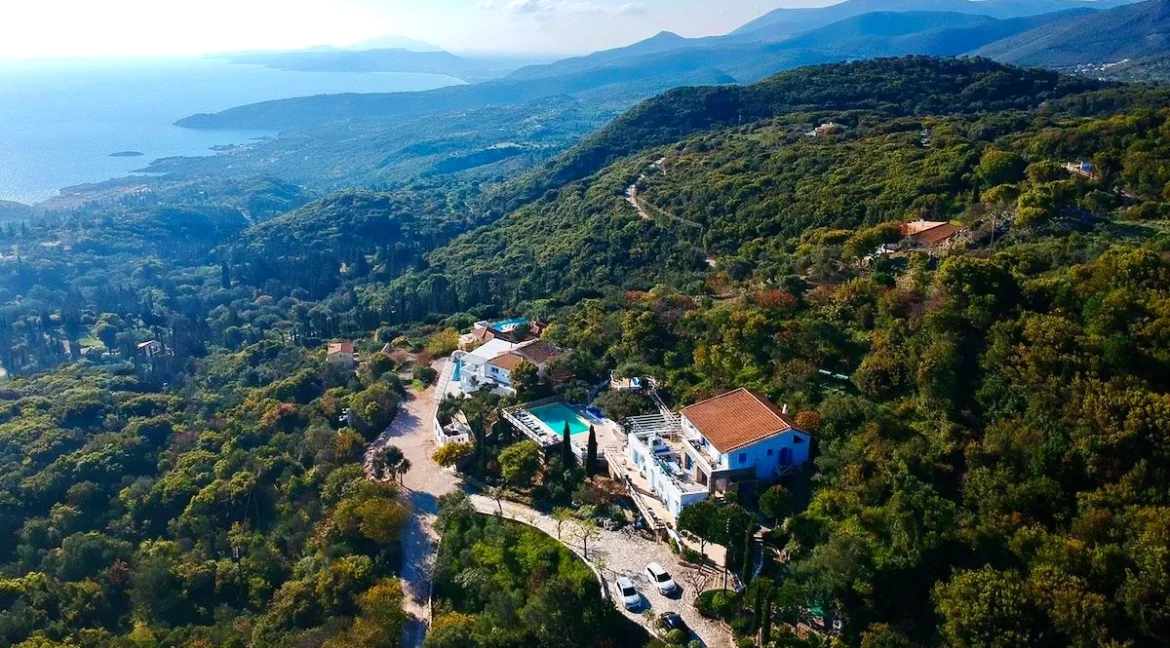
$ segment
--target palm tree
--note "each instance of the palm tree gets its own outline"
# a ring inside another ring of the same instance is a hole
[[[391,445],[378,452],[373,458],[372,465],[374,476],[378,479],[383,480],[387,479],[397,482],[410,470],[411,464],[399,447]]]

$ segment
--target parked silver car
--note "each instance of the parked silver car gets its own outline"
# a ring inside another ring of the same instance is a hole
[[[669,595],[679,591],[679,587],[668,572],[658,563],[652,562],[646,566],[646,571],[651,581],[663,595]]]
[[[621,600],[626,609],[631,610],[635,610],[641,607],[642,602],[640,593],[637,590],[632,580],[625,576],[621,576],[616,580],[615,584]]]

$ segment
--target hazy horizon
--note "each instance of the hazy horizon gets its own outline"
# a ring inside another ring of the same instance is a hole
[[[625,45],[667,30],[691,37],[723,34],[777,7],[825,6],[841,0],[563,0],[438,0],[425,4],[396,0],[207,0],[197,5],[134,0],[87,2],[80,0],[46,0],[6,9],[9,24],[21,26],[0,43],[0,59],[70,59],[198,56],[257,50],[289,50],[328,45],[340,47],[389,34],[429,42],[451,52],[534,55],[578,54]]]

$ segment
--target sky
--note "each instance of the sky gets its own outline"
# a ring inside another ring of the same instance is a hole
[[[689,37],[724,33],[776,7],[819,6],[834,2],[829,0],[0,0],[0,23],[6,25],[0,43],[0,58],[60,58],[183,55],[252,50],[294,49],[319,45],[341,46],[382,35],[404,36],[431,42],[453,52],[581,53],[625,45],[667,29]]]

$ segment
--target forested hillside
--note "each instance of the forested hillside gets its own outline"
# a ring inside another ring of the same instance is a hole
[[[1170,54],[1170,4],[1161,1],[1140,3],[1082,16],[1075,19],[1043,25],[987,46],[977,52],[982,55],[1022,65],[1038,65],[1067,70],[1075,69],[1078,65],[1116,63],[1137,59],[1145,59]]]
[[[492,307],[553,314],[553,339],[618,366],[653,373],[686,402],[745,385],[819,415],[817,485],[780,542],[793,554],[788,595],[841,610],[849,643],[887,641],[897,645],[1160,645],[1164,633],[1168,504],[1165,493],[1170,380],[1161,328],[1170,272],[1165,256],[1167,111],[1141,108],[1149,97],[1110,88],[1036,108],[1004,98],[1003,108],[976,112],[845,110],[833,102],[805,113],[786,112],[653,147],[434,252],[424,279],[443,274],[462,308],[473,296],[459,289],[481,275],[493,278]],[[949,255],[872,256],[879,244],[900,240],[896,223],[920,218],[954,221],[968,231]],[[912,66],[878,63],[804,72],[811,77],[865,69],[870,83],[836,85],[881,96],[881,85],[909,83],[900,74]],[[671,97],[689,123],[713,123],[725,114],[723,105],[700,102],[706,90]],[[970,62],[975,88],[1014,72]],[[1065,163],[1084,159],[1096,164],[1096,180],[1068,174]],[[650,220],[640,218],[622,194],[635,182]],[[845,127],[831,136],[809,137],[810,126],[831,119]],[[850,390],[820,376],[820,368],[851,376]]]
[[[14,377],[0,384],[0,646],[397,646],[400,635],[397,540],[406,506],[394,486],[368,483],[357,460],[362,446],[394,417],[403,390],[396,377],[426,365],[428,335],[486,318],[521,315],[549,321],[546,335],[595,374],[653,375],[679,404],[745,386],[792,406],[812,433],[815,463],[767,543],[787,556],[774,605],[726,613],[743,647],[761,645],[760,614],[784,628],[814,606],[842,620],[840,643],[851,646],[1160,646],[1170,637],[1170,398],[1170,141],[1165,89],[1115,85],[973,60],[911,57],[806,68],[745,87],[680,89],[639,106],[540,171],[489,183],[466,177],[423,177],[378,191],[347,191],[322,197],[279,180],[195,184],[125,193],[40,219],[0,224],[0,362]],[[549,646],[615,639],[535,622],[551,599],[563,601],[557,618],[610,624],[586,574],[536,535],[452,509],[440,521],[453,537],[439,556],[437,590],[451,622],[434,646]],[[948,248],[912,249],[898,225],[919,218],[951,223],[961,231]],[[320,349],[344,336],[372,359],[356,375],[327,368]],[[779,629],[763,647],[815,645]],[[138,349],[152,339],[167,349],[155,357]]]

